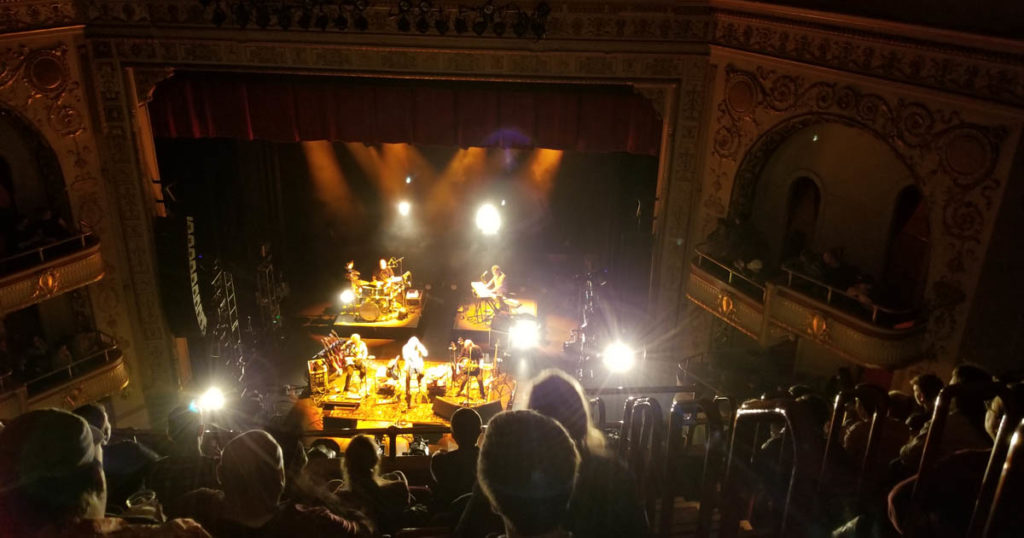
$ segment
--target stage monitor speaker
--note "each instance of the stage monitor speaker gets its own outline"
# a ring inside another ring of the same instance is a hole
[[[461,405],[458,400],[438,397],[434,400],[433,409],[434,414],[449,421],[456,411],[461,408],[470,408],[476,410],[480,416],[484,424],[487,424],[492,417],[502,411],[502,405],[500,400],[491,401],[478,406],[466,405]]]
[[[358,422],[356,419],[340,418],[332,417],[325,414],[323,418],[323,426],[325,430],[340,429],[352,429],[358,427]]]

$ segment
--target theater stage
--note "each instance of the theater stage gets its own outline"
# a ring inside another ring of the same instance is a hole
[[[407,408],[404,392],[404,380],[399,385],[386,376],[387,365],[390,359],[370,359],[367,371],[367,382],[361,394],[343,392],[345,376],[331,375],[326,386],[313,386],[312,401],[322,414],[322,423],[325,428],[380,427],[396,424],[400,425],[427,424],[448,425],[450,420],[435,413],[435,407],[443,414],[450,414],[457,406],[470,407],[482,407],[503,409],[507,406],[515,387],[515,380],[510,376],[494,375],[493,365],[484,364],[483,375],[486,398],[480,396],[475,379],[469,379],[466,389],[470,397],[455,397],[463,376],[456,376],[452,382],[452,367],[450,361],[426,361],[427,374],[424,378],[424,389],[420,392],[414,378],[412,386],[412,406]],[[437,388],[433,396],[426,395],[431,384]],[[354,376],[352,382],[354,388],[357,384],[358,376]]]

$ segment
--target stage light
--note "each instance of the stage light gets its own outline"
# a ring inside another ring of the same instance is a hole
[[[635,364],[636,360],[635,352],[627,345],[620,341],[616,341],[606,347],[602,356],[603,362],[606,368],[613,373],[623,373],[632,369]]]
[[[225,405],[226,399],[222,391],[216,387],[210,387],[207,391],[202,394],[197,401],[197,406],[200,410],[208,412],[222,409]]]
[[[506,200],[501,200],[501,205],[502,207],[506,206]]]
[[[340,299],[342,303],[348,305],[353,303],[355,299],[355,292],[351,289],[345,289],[340,295]]]
[[[532,349],[538,345],[540,341],[540,330],[537,321],[532,319],[519,319],[514,322],[509,330],[509,343],[512,348],[522,350]]]
[[[407,176],[405,179],[405,183],[407,184],[411,184],[412,180],[411,176]]]
[[[481,232],[485,235],[496,235],[502,225],[501,216],[496,207],[489,203],[485,203],[477,210],[475,220],[476,225]]]
[[[402,201],[398,203],[397,209],[400,215],[404,217],[409,215],[411,211],[411,204],[407,201]]]

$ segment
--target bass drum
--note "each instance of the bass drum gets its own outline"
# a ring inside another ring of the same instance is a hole
[[[381,316],[381,308],[373,301],[369,300],[360,305],[358,310],[358,314],[361,319],[368,322],[375,322]]]

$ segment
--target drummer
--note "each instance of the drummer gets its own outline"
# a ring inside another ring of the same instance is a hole
[[[395,276],[393,269],[389,265],[386,259],[379,259],[379,266],[374,273],[374,282],[388,282]]]

